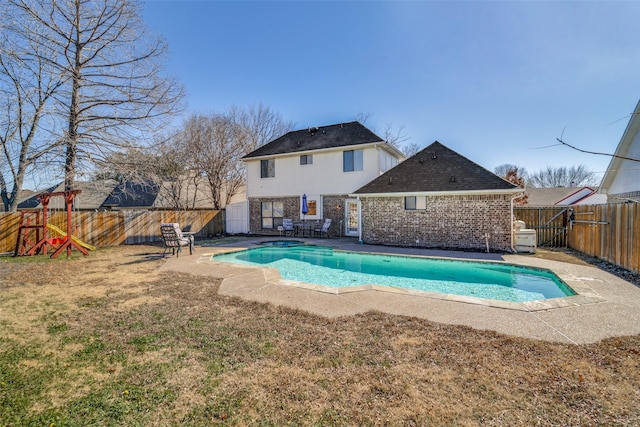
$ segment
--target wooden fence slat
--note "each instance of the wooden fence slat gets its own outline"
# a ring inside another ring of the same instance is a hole
[[[577,216],[587,219],[589,222],[575,224],[568,234],[568,243],[569,247],[584,253],[607,261],[635,272],[640,272],[640,251],[639,247],[640,239],[640,216],[637,204],[633,203],[625,203],[623,204],[593,205],[579,205],[573,207]]]
[[[547,223],[562,209],[558,207],[514,207],[514,216],[518,219],[525,221],[527,228],[536,229],[539,244],[556,247],[566,246],[586,254],[599,258],[635,272],[640,272],[640,209],[636,203],[619,203],[602,205],[582,205],[570,206],[574,211],[576,222],[567,230],[566,240],[553,236],[551,233],[563,226],[564,218],[558,218],[552,223]]]
[[[79,211],[73,212],[74,236],[85,242],[97,247],[115,246],[127,243],[139,243],[156,242],[160,240],[159,225],[163,222],[178,222],[184,230],[195,232],[199,236],[210,236],[224,233],[223,211],[213,210],[179,211],[152,211],[120,210],[103,212],[87,211]],[[0,213],[0,252],[13,252],[15,248],[20,217],[19,213]],[[66,212],[59,210],[51,210],[48,222],[66,231]]]
[[[563,212],[567,207],[537,207],[519,206],[514,208],[514,215],[516,219],[524,221],[527,228],[536,230],[537,241],[540,246],[559,247],[566,247],[567,243],[566,238],[566,216]]]

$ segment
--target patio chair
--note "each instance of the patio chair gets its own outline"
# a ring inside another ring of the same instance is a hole
[[[293,235],[295,230],[293,222],[293,220],[289,218],[284,218],[283,221],[282,230],[285,236],[289,233]]]
[[[160,227],[163,240],[165,246],[163,254],[163,258],[165,256],[168,249],[172,248],[172,254],[176,254],[178,258],[183,246],[189,246],[190,255],[193,254],[194,248],[194,238],[193,234],[184,234],[180,228],[179,223],[163,223]]]
[[[323,223],[322,227],[316,228],[314,230],[314,236],[318,235],[320,237],[324,236],[323,235],[327,236],[328,235],[328,231],[332,221],[331,219],[325,219],[324,223]]]

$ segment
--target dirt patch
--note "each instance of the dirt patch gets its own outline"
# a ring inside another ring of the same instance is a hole
[[[15,262],[0,259],[0,338],[5,345],[0,350],[0,418],[8,425],[206,425],[210,424],[259,425],[640,425],[640,337],[624,337],[582,346],[548,343],[506,336],[491,332],[375,312],[333,319],[298,311],[218,295],[220,279],[157,271],[162,262],[161,249],[150,246],[129,246],[92,252],[90,256],[58,261]]]

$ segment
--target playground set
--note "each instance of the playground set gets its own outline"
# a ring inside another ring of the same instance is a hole
[[[51,258],[55,258],[65,250],[67,251],[67,257],[71,257],[72,249],[75,248],[85,255],[89,255],[86,249],[93,250],[97,249],[72,235],[73,227],[73,200],[82,190],[70,190],[58,192],[42,193],[36,196],[42,205],[42,209],[36,209],[22,210],[20,220],[14,256],[18,256],[42,254],[47,255],[49,246],[55,251],[51,254]],[[51,197],[63,197],[66,211],[66,232],[54,225],[49,223],[49,205]],[[53,232],[59,237],[49,237],[49,231]]]

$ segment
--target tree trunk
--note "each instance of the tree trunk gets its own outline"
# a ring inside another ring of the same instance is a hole
[[[75,6],[76,8],[74,29],[75,33],[75,47],[74,66],[72,78],[72,87],[67,138],[65,162],[65,191],[74,190],[75,177],[77,150],[79,107],[79,102],[80,86],[82,75],[82,69],[81,54],[83,49],[83,45],[80,39],[80,2],[76,1]]]

